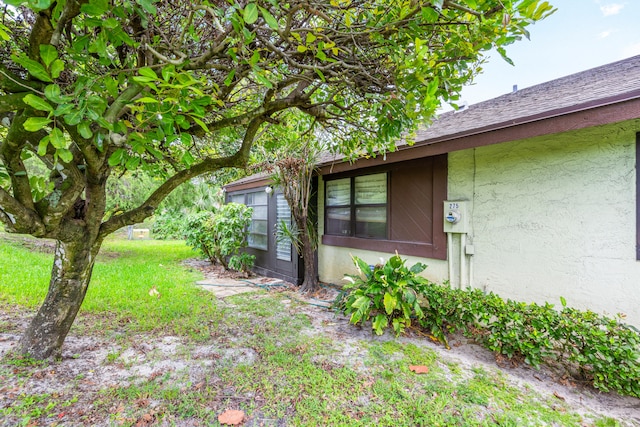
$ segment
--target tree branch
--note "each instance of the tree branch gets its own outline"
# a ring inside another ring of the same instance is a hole
[[[104,114],[104,118],[110,123],[114,123],[121,116],[122,112],[126,105],[132,101],[135,97],[143,91],[143,86],[133,83],[129,87],[122,92],[113,102]]]
[[[33,81],[28,81],[21,78],[17,75],[6,68],[4,64],[0,63],[0,89],[10,93],[24,92],[25,89],[43,95],[42,88],[43,84]]]
[[[0,219],[5,225],[8,231],[19,233],[30,234],[36,237],[43,237],[45,234],[45,227],[37,213],[32,210],[27,208],[12,196],[4,189],[0,186]]]
[[[202,174],[215,171],[224,168],[245,167],[248,161],[252,145],[256,135],[261,125],[264,121],[264,117],[257,117],[250,122],[245,133],[242,144],[236,153],[230,156],[206,159],[188,169],[180,171],[167,180],[147,198],[147,200],[138,207],[127,212],[112,217],[107,221],[103,223],[100,229],[100,235],[105,236],[125,226],[135,224],[141,222],[146,218],[152,215],[157,207],[167,195],[181,184],[193,178]]]

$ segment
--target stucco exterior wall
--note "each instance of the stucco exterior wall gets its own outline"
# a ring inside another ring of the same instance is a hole
[[[640,129],[640,119],[630,122],[452,152],[449,156],[448,199],[469,201],[471,229],[466,242],[474,248],[474,255],[465,257],[465,275],[460,276],[460,235],[454,235],[451,282],[457,285],[463,283],[521,301],[560,304],[560,295],[572,306],[607,314],[626,313],[628,322],[640,327],[640,261],[636,261],[636,241],[635,135]],[[389,258],[386,254],[319,245],[319,272],[321,280],[339,283],[344,273],[354,271],[349,254],[356,255],[371,263],[377,263],[380,257]],[[441,283],[449,278],[447,261],[409,258],[409,262],[422,261],[429,265],[424,276]],[[323,232],[323,185],[319,186],[320,233]]]

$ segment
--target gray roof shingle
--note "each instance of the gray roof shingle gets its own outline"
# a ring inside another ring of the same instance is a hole
[[[417,132],[415,139],[417,143],[487,128],[511,126],[545,117],[549,117],[584,108],[640,97],[640,55],[639,55],[530,87],[470,106],[461,111],[444,113],[428,127]]]

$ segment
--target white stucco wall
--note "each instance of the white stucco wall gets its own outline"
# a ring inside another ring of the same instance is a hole
[[[636,261],[635,166],[635,133],[640,130],[640,120],[630,122],[449,153],[448,199],[453,200],[469,200],[471,210],[471,232],[466,243],[473,244],[472,269],[471,285],[519,301],[560,304],[560,296],[565,297],[569,305],[608,314],[625,313],[629,323],[640,326],[640,261]],[[319,249],[319,271],[321,280],[339,283],[344,272],[354,272],[349,253],[359,256],[371,263],[390,255],[321,245]],[[440,282],[448,279],[447,261],[408,257],[411,263],[419,260],[429,265],[425,275],[431,279]],[[452,283],[459,284],[459,236],[455,236]],[[320,209],[320,233],[323,229],[322,187],[319,195]],[[469,269],[467,264],[467,274],[462,278],[467,284]]]

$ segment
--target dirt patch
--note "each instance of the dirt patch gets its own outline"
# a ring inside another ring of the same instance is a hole
[[[223,266],[214,264],[206,260],[193,258],[183,261],[182,264],[188,268],[201,272],[205,277],[205,279],[230,278],[231,279],[245,279],[251,277],[258,277],[233,270],[225,270]]]

